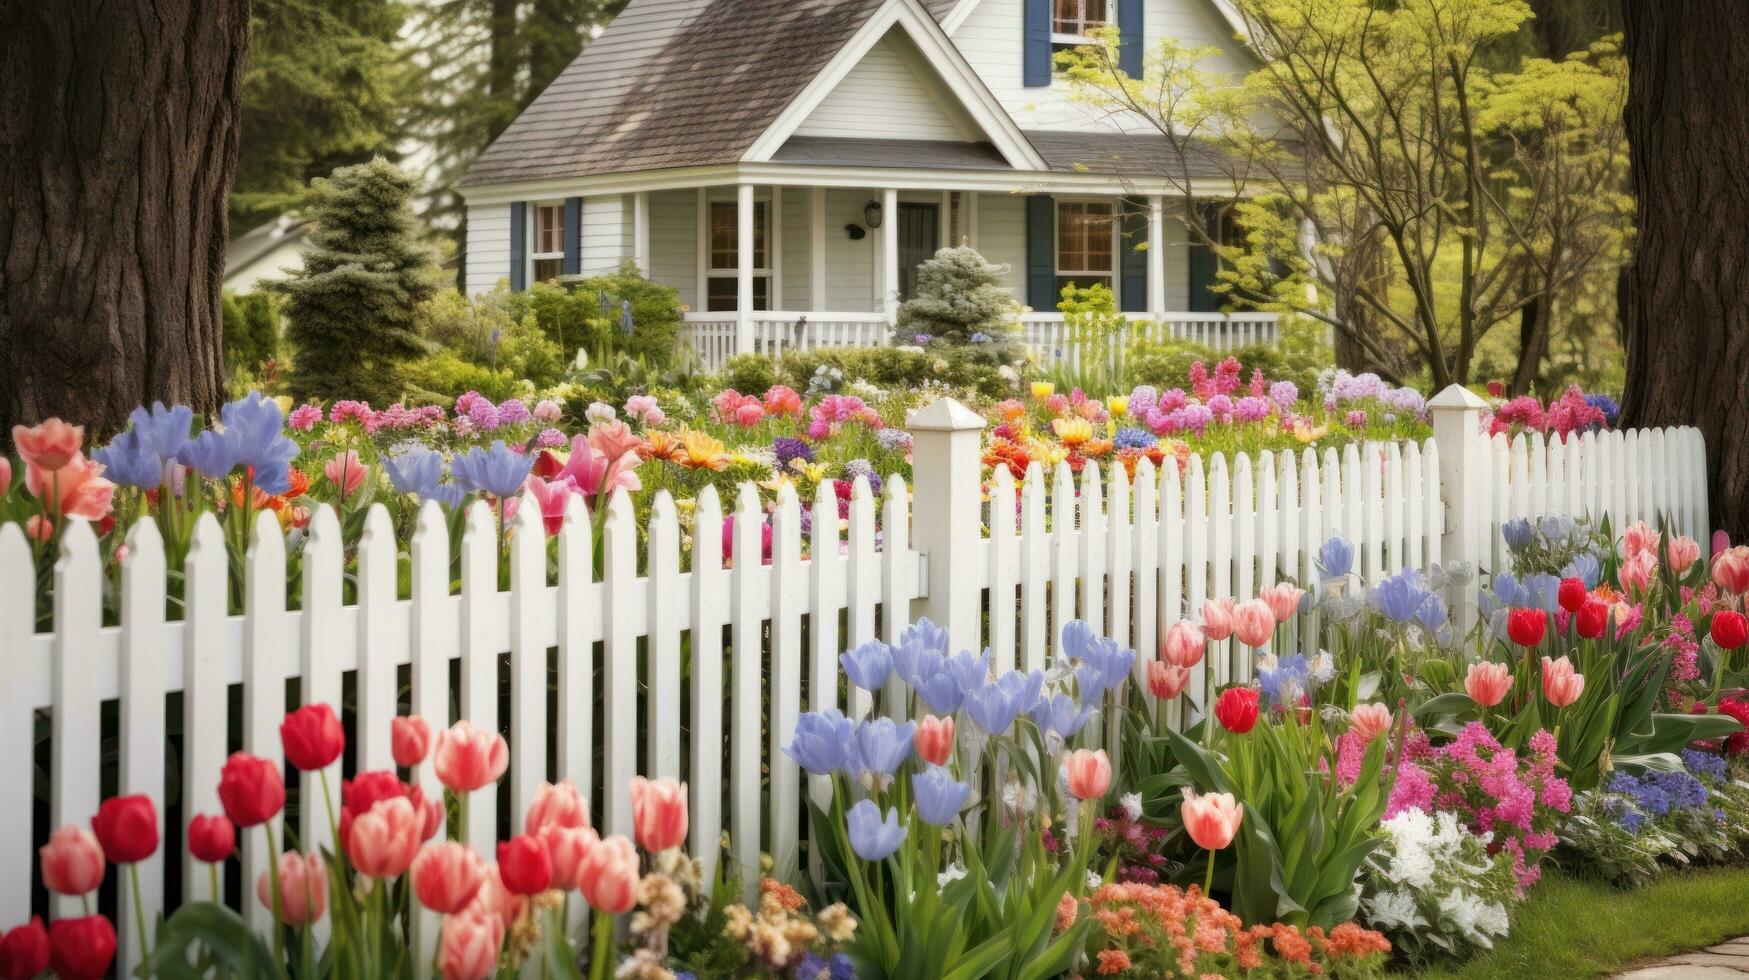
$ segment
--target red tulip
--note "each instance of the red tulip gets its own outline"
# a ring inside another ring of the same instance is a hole
[[[58,919],[50,925],[50,964],[56,976],[62,980],[96,980],[108,974],[116,952],[116,933],[108,919],[99,914],[76,918]]]
[[[262,757],[236,752],[229,757],[223,767],[217,792],[226,814],[238,828],[248,828],[266,823],[279,813],[285,802],[285,790],[282,771],[278,765]]]
[[[914,750],[921,759],[933,765],[945,765],[952,754],[955,734],[955,724],[952,715],[940,719],[932,715],[926,715],[918,723],[913,741]]]
[[[538,788],[525,816],[524,833],[533,835],[548,827],[571,828],[586,828],[590,826],[588,806],[580,791],[569,778],[556,783],[544,783]]]
[[[231,821],[223,815],[202,815],[194,816],[190,822],[187,838],[189,852],[198,860],[209,863],[222,862],[235,851],[235,828]]]
[[[1749,641],[1749,620],[1741,613],[1730,610],[1714,613],[1710,626],[1710,634],[1714,643],[1723,650],[1736,650]]]
[[[395,798],[405,798],[412,806],[415,813],[421,818],[420,839],[425,840],[433,837],[444,815],[436,800],[427,801],[418,785],[402,782],[394,772],[387,770],[374,770],[358,774],[354,779],[342,782],[342,807],[339,822],[340,841],[349,842],[352,822],[378,804]]]
[[[534,895],[546,891],[552,884],[553,870],[550,856],[544,844],[537,838],[527,835],[519,835],[507,841],[499,842],[497,851],[499,876],[506,889],[514,895]]]
[[[639,875],[639,860],[632,842],[619,834],[604,839],[590,849],[578,871],[580,890],[591,906],[598,911],[610,915],[624,914],[634,906]]]
[[[1235,687],[1222,692],[1216,699],[1214,710],[1217,721],[1227,730],[1236,734],[1246,734],[1255,727],[1259,716],[1259,697],[1256,689],[1247,687]]]
[[[1570,577],[1561,580],[1558,591],[1558,600],[1560,607],[1570,613],[1576,613],[1580,611],[1589,599],[1589,594],[1582,579]]]
[[[346,855],[360,874],[373,879],[384,880],[396,878],[407,871],[420,848],[423,816],[407,797],[399,796],[378,803],[352,820],[346,840]]]
[[[12,481],[13,474],[11,460],[0,454],[0,497],[4,497],[9,491]]]
[[[0,937],[0,978],[34,978],[48,969],[50,958],[50,937],[40,917],[33,917],[30,922],[12,929]]]
[[[429,724],[419,715],[397,716],[391,721],[391,750],[397,765],[409,769],[417,766],[424,761],[430,752],[432,735]]]
[[[496,732],[475,728],[464,720],[437,735],[433,756],[433,765],[440,780],[447,788],[459,794],[476,790],[494,782],[503,775],[508,765],[508,747],[503,737]]]
[[[88,830],[68,824],[53,832],[47,844],[38,850],[44,887],[56,894],[77,896],[89,893],[100,885],[105,873],[105,860],[103,850],[95,837]]]
[[[1590,598],[1578,612],[1575,618],[1575,630],[1580,637],[1587,639],[1596,639],[1603,636],[1607,626],[1609,611],[1609,605],[1601,600]]]
[[[438,968],[444,980],[483,980],[496,974],[506,928],[501,918],[482,906],[474,906],[461,913],[447,916],[443,919],[438,957]]]
[[[470,846],[460,842],[445,841],[428,845],[421,849],[412,864],[410,878],[413,890],[420,903],[427,908],[442,913],[458,913],[473,901],[485,879],[486,871],[484,862]]]
[[[1511,610],[1507,620],[1507,630],[1509,638],[1516,644],[1526,647],[1539,645],[1544,636],[1548,617],[1541,609],[1520,608]]]
[[[330,706],[323,702],[304,706],[286,716],[279,729],[287,760],[293,767],[303,771],[312,771],[322,769],[334,762],[344,750],[345,736],[340,721]]]
[[[1063,763],[1066,774],[1068,792],[1078,800],[1096,800],[1104,796],[1111,784],[1112,770],[1109,758],[1103,749],[1097,750],[1078,749],[1068,754]]]
[[[686,839],[688,824],[686,785],[668,777],[652,780],[637,775],[631,780],[630,791],[636,841],[644,849],[653,854],[683,845]]]
[[[102,803],[92,822],[94,832],[109,862],[120,864],[134,863],[149,857],[157,850],[159,839],[156,813],[150,798],[144,795],[130,795],[109,798]]]

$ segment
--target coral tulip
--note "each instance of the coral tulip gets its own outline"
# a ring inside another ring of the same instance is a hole
[[[1262,648],[1270,642],[1277,624],[1277,620],[1269,605],[1261,599],[1251,599],[1239,604],[1235,607],[1233,619],[1233,633],[1243,645],[1253,648]]]
[[[12,432],[14,445],[22,459],[31,467],[50,472],[64,468],[79,454],[83,441],[83,427],[69,424],[58,418],[51,418],[33,427],[14,425]]]
[[[1167,663],[1178,666],[1188,668],[1196,666],[1204,655],[1207,640],[1202,632],[1189,620],[1181,619],[1169,628],[1163,647],[1164,658]]]
[[[519,835],[498,844],[497,855],[500,880],[510,893],[518,895],[534,895],[545,891],[552,885],[553,871],[551,859],[546,847],[538,838],[527,835]]]
[[[1723,650],[1736,650],[1749,641],[1749,620],[1741,613],[1730,610],[1714,613],[1710,626],[1710,635],[1714,643]]]
[[[952,715],[941,718],[926,714],[918,723],[914,736],[914,750],[919,758],[932,765],[945,766],[952,754],[955,734],[955,724]]]
[[[1217,720],[1228,732],[1242,735],[1250,732],[1256,725],[1259,715],[1259,693],[1254,687],[1235,687],[1224,691],[1215,700],[1214,713]]]
[[[232,754],[223,766],[217,793],[226,814],[238,828],[247,828],[266,823],[279,813],[285,802],[285,790],[282,771],[278,765],[261,757],[238,752]]]
[[[57,919],[49,927],[50,966],[55,976],[63,980],[96,980],[108,974],[114,959],[117,945],[116,933],[110,921],[102,915],[90,915],[85,917]]]
[[[324,474],[327,480],[339,490],[342,502],[352,496],[364,482],[369,470],[361,460],[356,450],[349,450],[327,461],[324,467]]]
[[[1351,724],[1350,731],[1358,737],[1362,744],[1366,744],[1389,731],[1393,721],[1392,714],[1383,703],[1369,703],[1356,706],[1351,715]]]
[[[496,916],[507,929],[513,927],[530,905],[530,899],[526,896],[513,894],[505,888],[496,863],[485,863],[484,868],[484,877],[470,909],[485,910]]]
[[[49,934],[39,916],[24,924],[4,933],[0,938],[0,978],[34,978],[48,969],[51,951]]]
[[[1507,620],[1507,633],[1512,642],[1525,647],[1533,647],[1541,643],[1545,634],[1547,622],[1547,614],[1540,609],[1531,609],[1522,608],[1510,610]]]
[[[432,734],[429,724],[420,715],[405,716],[397,716],[391,720],[391,750],[397,766],[410,769],[422,763],[430,753]]]
[[[1575,616],[1575,631],[1581,638],[1596,639],[1604,635],[1609,613],[1609,603],[1596,599],[1589,599]]]
[[[1700,549],[1698,544],[1694,539],[1687,536],[1680,536],[1670,540],[1666,546],[1665,559],[1674,572],[1680,575],[1688,570],[1699,558]]]
[[[1660,534],[1646,525],[1643,521],[1636,521],[1623,531],[1621,547],[1621,555],[1624,560],[1631,559],[1642,552],[1649,551],[1656,552],[1660,538]]]
[[[636,775],[631,781],[630,791],[636,842],[652,855],[685,844],[688,827],[687,797],[685,784],[667,777],[652,781]]]
[[[1505,663],[1478,662],[1470,664],[1465,680],[1465,690],[1474,702],[1482,707],[1493,707],[1502,701],[1515,681]]]
[[[1181,808],[1181,818],[1187,834],[1198,847],[1211,851],[1224,849],[1231,844],[1242,821],[1244,812],[1232,794],[1220,793],[1200,795],[1187,788]]]
[[[600,842],[595,830],[585,827],[548,826],[539,832],[538,838],[547,850],[552,866],[552,887],[564,890],[576,890],[580,885],[579,871],[590,849]]]
[[[463,719],[449,729],[438,734],[433,754],[433,764],[440,781],[453,792],[462,793],[474,791],[499,780],[508,767],[508,747],[503,737],[496,732],[475,728]]]
[[[236,837],[234,825],[228,818],[222,815],[199,814],[191,819],[187,834],[188,851],[199,861],[213,863],[224,861],[235,851]]]
[[[506,929],[504,922],[489,910],[481,906],[443,918],[437,964],[444,980],[483,980],[496,974]]]
[[[1618,578],[1625,589],[1636,594],[1643,594],[1649,590],[1658,565],[1655,552],[1651,550],[1643,550],[1624,561],[1618,568]]]
[[[1285,622],[1297,614],[1300,601],[1306,592],[1287,582],[1283,582],[1262,590],[1259,598],[1266,603],[1278,624]]]
[[[1719,588],[1732,595],[1741,595],[1749,591],[1749,546],[1739,545],[1720,552],[1714,557],[1712,567],[1712,580]]]
[[[1207,638],[1217,642],[1227,639],[1234,631],[1235,604],[1231,596],[1205,601],[1202,612],[1202,629]]]
[[[48,513],[82,518],[91,521],[101,521],[112,515],[115,484],[102,476],[105,466],[76,453],[69,462],[55,471],[32,466],[26,468],[25,481],[27,489],[42,502]]]
[[[77,896],[86,894],[94,890],[101,884],[105,871],[104,852],[97,839],[91,832],[76,826],[68,825],[53,831],[48,842],[38,851],[44,887],[54,894]]]
[[[1585,682],[1584,676],[1576,672],[1568,658],[1564,655],[1556,661],[1544,656],[1542,660],[1542,685],[1544,696],[1557,708],[1563,708],[1577,701],[1583,693]]]
[[[102,803],[92,822],[93,830],[108,860],[117,864],[129,864],[144,860],[156,852],[159,842],[157,814],[150,798],[142,794],[111,797]]]
[[[1153,661],[1148,664],[1147,673],[1147,683],[1150,694],[1163,701],[1169,701],[1178,697],[1186,687],[1190,678],[1189,668],[1180,665],[1159,661]]]
[[[1575,577],[1570,577],[1561,580],[1558,589],[1558,602],[1561,608],[1570,613],[1576,613],[1581,610],[1590,597],[1583,580]]]
[[[10,459],[0,454],[0,497],[4,497],[9,491],[11,486],[13,473]]]
[[[631,841],[620,834],[602,840],[588,851],[578,871],[579,889],[591,906],[598,911],[610,915],[619,915],[628,911],[635,905],[637,886],[640,879],[638,855]]]
[[[571,828],[585,828],[590,826],[588,806],[580,791],[570,779],[565,779],[556,784],[544,783],[538,788],[525,816],[524,833],[533,835],[548,827]]]
[[[326,911],[328,890],[327,867],[319,854],[302,855],[294,851],[281,854],[279,864],[280,908],[281,922],[294,927],[300,927],[320,919]],[[263,871],[257,879],[256,895],[263,907],[272,909],[271,882],[270,873]]]
[[[286,715],[280,726],[281,739],[287,760],[293,767],[301,771],[313,771],[323,769],[339,758],[345,747],[345,735],[339,719],[331,707],[323,702],[304,706]]]
[[[418,852],[422,839],[423,815],[406,796],[402,796],[376,803],[351,821],[346,841],[346,855],[361,875],[380,880],[396,878],[407,871]]]
[[[413,891],[423,906],[434,911],[447,914],[460,912],[473,902],[486,876],[485,863],[471,847],[461,842],[444,841],[430,844],[420,850],[412,863],[410,880]]]
[[[1103,749],[1097,750],[1078,749],[1068,754],[1063,763],[1069,793],[1079,800],[1096,800],[1104,796],[1110,786],[1112,778],[1112,769],[1108,755]]]

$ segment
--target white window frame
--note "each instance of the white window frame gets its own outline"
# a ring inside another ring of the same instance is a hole
[[[1052,28],[1051,41],[1053,45],[1075,46],[1091,43],[1091,37],[1085,33],[1068,33],[1055,31],[1057,24],[1056,5],[1057,0],[1051,0],[1051,24]],[[1103,5],[1105,9],[1103,25],[1107,26],[1116,23],[1115,0],[1078,0],[1083,4],[1081,20],[1084,26],[1089,17],[1088,8]]]
[[[532,213],[528,228],[526,281],[532,283],[543,280],[538,278],[535,271],[539,262],[556,260],[560,262],[561,275],[563,275],[564,243],[566,237],[565,220],[565,201],[555,200],[530,202],[528,206]],[[542,208],[555,208],[558,214],[559,226],[559,251],[539,251],[540,239],[540,216]]]
[[[773,264],[775,247],[772,198],[767,195],[755,198],[754,204],[756,247],[759,231],[763,227],[765,244],[763,265],[756,265],[752,271],[753,278],[766,280],[766,311],[778,309],[774,291]],[[738,202],[733,198],[712,197],[707,199],[702,248],[702,257],[705,270],[705,293],[700,297],[699,307],[701,311],[709,311],[711,279],[738,279],[738,269],[733,267],[722,269],[711,266],[713,229],[711,219],[717,207],[725,205],[734,210],[738,221]],[[757,258],[759,250],[755,247],[754,253]],[[756,302],[754,309],[759,310]]]
[[[1121,216],[1118,202],[1109,198],[1089,197],[1059,197],[1054,201],[1053,244],[1053,264],[1057,281],[1064,278],[1108,280],[1115,300],[1121,303]],[[1062,209],[1064,205],[1080,205],[1095,204],[1110,208],[1111,234],[1111,269],[1107,271],[1084,269],[1068,269],[1063,266],[1061,248]]]

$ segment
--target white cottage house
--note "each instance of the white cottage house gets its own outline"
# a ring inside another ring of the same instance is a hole
[[[1273,340],[1277,324],[1269,313],[1219,313],[1213,256],[1191,241],[1162,196],[1137,195],[1172,162],[1173,143],[1158,134],[1128,132],[1071,99],[1064,82],[1052,78],[1051,54],[1102,23],[1119,26],[1125,70],[1138,72],[1143,50],[1168,35],[1223,48],[1218,70],[1243,70],[1252,56],[1233,39],[1240,25],[1227,0],[634,0],[472,166],[466,179],[468,292],[612,270],[627,260],[682,294],[693,344],[711,366],[740,351],[886,342],[895,306],[911,292],[916,265],[943,245],[968,243],[1011,270],[1008,283],[1025,306],[1028,341],[1047,356],[1064,346],[1057,300],[1064,282],[1108,284],[1133,320],[1221,345]],[[1223,193],[1211,166],[1211,196]]]

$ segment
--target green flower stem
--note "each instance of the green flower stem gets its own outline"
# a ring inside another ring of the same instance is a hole
[[[278,854],[271,819],[262,825],[267,838],[268,852],[272,924],[271,930],[274,961],[283,971],[283,937],[280,880]]]
[[[319,773],[320,780],[327,812],[331,835],[336,853],[342,853],[344,849],[342,840],[340,841],[330,785],[327,775],[327,771],[325,767]]]
[[[222,904],[223,900],[221,892],[217,861],[208,865],[211,897],[211,901],[216,904]]]
[[[613,944],[613,917],[605,914],[597,910],[592,928],[593,933],[590,976],[591,980],[606,980],[610,975],[610,963]]]
[[[1215,860],[1216,852],[1211,849],[1208,853],[1208,858],[1203,887],[1204,898],[1209,897],[1211,893],[1215,867]]]
[[[148,932],[137,862],[129,865],[129,869],[132,897],[142,950],[142,976],[151,977],[150,967],[151,959],[150,932]]]

